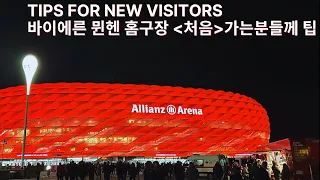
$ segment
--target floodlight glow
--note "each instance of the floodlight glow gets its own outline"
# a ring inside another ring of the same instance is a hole
[[[26,79],[27,89],[27,95],[31,94],[30,93],[30,90],[32,79],[36,71],[38,66],[38,62],[36,57],[32,55],[27,55],[23,60],[22,64]]]

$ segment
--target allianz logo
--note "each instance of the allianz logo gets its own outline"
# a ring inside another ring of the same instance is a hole
[[[133,113],[137,113],[156,114],[167,114],[165,113],[172,115],[178,114],[191,115],[203,115],[203,111],[202,109],[194,108],[188,108],[181,106],[169,105],[161,107],[151,106],[150,106],[146,104],[134,104],[133,103],[131,112]]]

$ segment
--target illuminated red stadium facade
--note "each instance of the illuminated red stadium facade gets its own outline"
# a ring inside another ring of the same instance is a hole
[[[186,156],[194,154],[215,154],[219,153],[230,154],[253,151],[260,145],[269,143],[270,129],[269,120],[265,109],[257,102],[251,98],[236,93],[220,91],[177,87],[138,85],[79,83],[57,83],[55,84],[38,84],[32,85],[31,95],[29,99],[29,114],[27,130],[26,158],[79,157],[124,156],[146,156],[150,157],[163,156]],[[25,112],[25,86],[18,86],[0,90],[0,141],[6,139],[7,143],[4,147],[4,158],[19,158],[21,153],[23,133],[23,123]]]

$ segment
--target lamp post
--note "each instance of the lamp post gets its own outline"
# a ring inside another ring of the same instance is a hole
[[[23,143],[22,150],[21,163],[21,167],[24,168],[24,160],[26,141],[26,133],[28,114],[28,102],[29,98],[32,79],[36,71],[38,66],[38,62],[35,56],[31,55],[28,55],[24,57],[22,64],[26,80],[26,104],[25,115],[24,124]]]

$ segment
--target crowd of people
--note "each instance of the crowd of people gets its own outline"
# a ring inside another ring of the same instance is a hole
[[[132,180],[140,180],[141,177],[144,180],[195,180],[199,179],[199,171],[193,162],[190,162],[186,168],[179,160],[177,163],[160,163],[157,161],[152,162],[148,161],[145,163],[133,163],[118,161],[117,163],[103,162],[98,162],[94,163],[82,161],[78,163],[72,162],[64,164],[59,164],[56,168],[56,172],[57,180],[83,180],[87,179],[92,180],[108,180],[112,179],[125,180],[129,179]],[[240,165],[238,161],[233,161],[225,163],[216,162],[212,170],[213,178],[217,180],[289,180],[291,175],[289,168],[285,163],[280,171],[277,163],[273,162],[272,168],[268,168],[267,162],[262,162],[260,159],[255,161],[249,161],[244,164]],[[35,167],[37,179],[39,180],[41,171],[45,168],[38,163]]]
[[[213,171],[215,179],[220,180],[228,180],[226,179],[235,180],[285,180],[289,180],[291,175],[290,176],[290,171],[288,165],[283,163],[283,167],[281,171],[276,161],[275,163],[274,161],[273,164],[272,168],[268,168],[268,163],[264,161],[264,162],[258,160],[256,161],[251,163],[240,165],[239,162],[235,161],[230,164],[226,164],[225,167],[221,166],[219,162],[216,163],[213,169]]]
[[[180,161],[174,164],[168,163],[164,163],[160,164],[157,160],[153,162],[149,161],[144,164],[140,163],[129,163],[120,161],[115,164],[109,162],[99,163],[94,164],[81,161],[77,164],[73,162],[63,165],[60,163],[57,168],[57,172],[56,172],[58,180],[84,180],[87,175],[90,180],[101,179],[108,180],[112,177],[115,177],[119,180],[126,180],[127,177],[131,180],[141,179],[139,178],[143,176],[143,180],[166,180],[174,178],[178,180],[185,180],[185,170]]]
[[[139,180],[141,176],[145,180],[167,180],[171,179],[180,180],[197,180],[199,177],[199,172],[195,165],[191,162],[187,168],[179,161],[175,164],[169,163],[164,163],[160,164],[157,160],[153,162],[149,161],[144,164],[140,163],[129,163],[120,161],[116,164],[112,164],[108,162],[92,164],[94,163],[81,162],[77,164],[72,162],[65,165],[60,164],[57,168],[57,174],[58,180],[84,180],[87,175],[90,180],[100,179],[109,180],[112,176],[120,180],[126,180],[127,176],[131,180]],[[281,171],[276,162],[274,162],[272,168],[268,168],[267,162],[263,162],[258,160],[258,161],[251,163],[241,165],[236,161],[226,164],[222,166],[218,160],[213,169],[213,175],[214,179],[219,180],[272,180],[270,179],[279,180],[290,180],[290,171],[288,166],[284,163]]]

